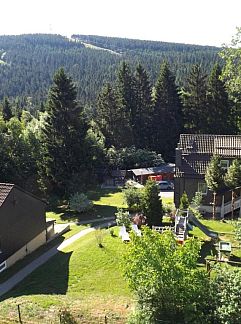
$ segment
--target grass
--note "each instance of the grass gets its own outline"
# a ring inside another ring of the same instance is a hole
[[[124,199],[122,191],[118,189],[105,189],[97,188],[99,189],[88,191],[87,194],[88,198],[93,201],[95,207],[91,211],[84,213],[79,214],[75,212],[71,211],[65,206],[60,207],[53,211],[47,212],[47,217],[54,219],[59,223],[76,222],[89,220],[99,218],[107,217],[111,217],[115,216],[115,211],[116,213],[118,207],[122,207],[124,208],[128,206],[124,203]]]
[[[16,304],[21,304],[21,308],[24,315],[23,322],[35,318],[37,323],[41,318],[50,319],[57,323],[56,315],[61,308],[66,307],[77,317],[81,315],[81,323],[101,323],[106,314],[109,319],[108,323],[124,323],[129,312],[132,301],[132,296],[121,274],[120,263],[121,256],[126,247],[117,236],[113,237],[104,229],[105,235],[103,241],[104,248],[99,248],[96,240],[95,233],[91,233],[80,239],[70,246],[66,248],[55,256],[49,261],[34,272],[13,290],[5,296],[5,300],[1,302],[0,317],[11,319],[14,304],[16,313]],[[117,235],[117,230],[115,227],[115,232]]]
[[[86,228],[88,226],[79,226],[71,223],[70,227],[70,231],[67,232],[53,240],[46,245],[43,245],[37,249],[37,250],[15,263],[13,267],[11,267],[0,274],[0,283],[2,283],[8,279],[12,276],[17,272],[34,260],[41,255],[56,245],[61,244],[62,241],[72,236],[82,230]]]

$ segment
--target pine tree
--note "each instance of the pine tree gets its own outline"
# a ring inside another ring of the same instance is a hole
[[[224,182],[224,173],[222,167],[221,169],[220,160],[221,160],[219,156],[213,156],[206,170],[205,176],[205,180],[209,189],[213,191],[213,218],[215,218],[216,212],[216,195],[219,190],[223,188]]]
[[[7,97],[5,97],[3,101],[2,108],[2,114],[4,121],[9,121],[13,116],[11,109],[10,103]]]
[[[187,132],[192,133],[205,133],[206,129],[207,109],[207,97],[206,99],[207,91],[206,78],[208,77],[203,72],[200,65],[193,65],[192,69],[187,79],[187,83],[185,88],[183,89],[182,94],[183,110],[184,126]]]
[[[134,82],[135,90],[135,114],[133,122],[133,131],[134,141],[135,147],[140,148],[150,148],[151,127],[152,128],[151,122],[152,108],[151,87],[148,74],[147,73],[141,64],[138,64],[135,74],[135,84]]]
[[[40,163],[40,171],[42,186],[45,184],[50,191],[58,195],[63,196],[70,194],[72,190],[76,190],[75,185],[85,182],[84,176],[86,173],[88,163],[86,159],[88,155],[86,154],[85,139],[87,130],[87,126],[83,118],[81,108],[76,100],[76,89],[71,78],[67,76],[62,68],[54,75],[52,86],[49,91],[47,105],[46,109],[48,113],[45,127],[43,131],[43,137],[42,141],[43,149],[43,157]]]
[[[159,76],[155,88],[154,97],[153,99],[154,109],[152,125],[153,125],[152,144],[152,149],[157,152],[162,154],[164,160],[171,161],[174,159],[174,152],[179,136],[181,128],[181,106],[178,93],[177,88],[175,84],[175,79],[171,72],[168,64],[165,61],[161,66]]]
[[[207,119],[207,127],[206,132],[210,134],[232,134],[234,127],[232,120],[233,120],[230,107],[231,108],[224,82],[220,79],[221,73],[221,69],[219,65],[215,64],[210,74],[208,81],[208,93],[207,97],[208,103],[208,113],[206,117]]]

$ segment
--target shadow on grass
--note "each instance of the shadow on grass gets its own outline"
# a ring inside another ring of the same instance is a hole
[[[206,264],[206,260],[204,259],[208,256],[211,256],[216,257],[217,255],[217,251],[212,241],[204,241],[204,243],[202,245],[200,252],[200,257],[198,261],[198,263]]]
[[[60,251],[48,261],[37,269],[9,292],[4,295],[0,298],[0,302],[4,300],[11,297],[16,297],[25,295],[48,294],[58,294],[65,295],[67,291],[68,287],[69,267],[69,262],[72,252],[65,253]]]

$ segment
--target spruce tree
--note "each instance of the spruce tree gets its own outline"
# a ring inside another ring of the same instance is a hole
[[[175,78],[171,72],[168,64],[165,61],[161,66],[159,76],[155,88],[153,102],[154,108],[152,126],[152,149],[157,152],[162,154],[164,160],[169,161],[173,161],[175,148],[178,140],[181,128],[181,106],[178,93],[177,88],[175,84]]]
[[[10,103],[7,97],[5,97],[3,101],[2,108],[2,114],[4,121],[9,121],[13,116],[11,109]]]
[[[207,127],[206,132],[210,134],[232,134],[234,127],[232,120],[233,120],[231,112],[231,108],[224,82],[220,79],[221,73],[221,69],[219,65],[215,64],[210,74],[208,81],[208,93],[207,98],[208,102],[207,103],[208,113],[206,117],[207,123]]]
[[[78,190],[77,186],[86,181],[85,176],[87,172],[88,161],[86,161],[88,154],[85,145],[85,140],[87,129],[87,125],[83,118],[81,108],[76,100],[76,89],[71,78],[67,76],[62,68],[54,75],[52,86],[49,91],[46,109],[48,114],[43,132],[42,144],[43,148],[43,157],[39,164],[42,185],[43,185],[52,192],[60,196],[66,196],[73,192]]]
[[[134,144],[133,135],[133,128],[135,123],[136,109],[136,97],[134,83],[134,78],[132,74],[129,66],[126,62],[122,62],[122,63],[118,71],[117,90],[118,95],[119,99],[120,109],[122,118],[122,122],[120,126],[122,128],[123,138],[125,142],[123,146],[130,146]]]
[[[206,99],[207,91],[207,80],[206,82],[207,76],[203,72],[201,66],[196,64],[197,65],[193,65],[192,69],[187,79],[186,85],[182,91],[183,112],[184,126],[185,130],[190,133],[205,133],[207,125],[207,97]]]
[[[161,225],[163,216],[163,211],[161,198],[159,196],[159,188],[156,183],[156,182],[152,180],[148,180],[146,184],[144,189],[142,202],[144,215],[146,216],[147,220],[147,222],[150,227],[154,225]]]
[[[224,173],[222,168],[221,167],[220,162],[221,160],[219,156],[213,156],[206,170],[205,176],[205,180],[209,189],[213,191],[213,218],[215,218],[216,212],[216,195],[220,189],[222,189],[224,185]]]
[[[140,148],[150,148],[151,127],[152,128],[151,122],[152,110],[151,85],[149,80],[149,76],[141,64],[136,67],[134,83],[135,89],[135,115],[133,119],[133,131],[134,143],[135,147]]]

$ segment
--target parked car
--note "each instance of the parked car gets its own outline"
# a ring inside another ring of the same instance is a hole
[[[158,183],[160,190],[173,190],[174,188],[174,186],[172,182],[164,181],[159,181]]]

